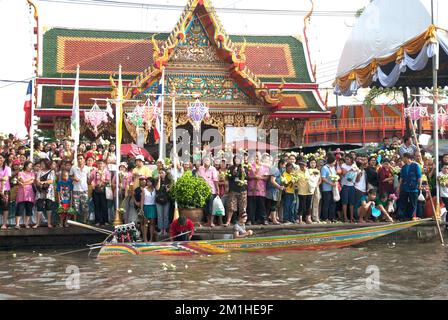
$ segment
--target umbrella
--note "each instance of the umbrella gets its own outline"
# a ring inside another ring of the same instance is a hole
[[[139,155],[143,155],[148,161],[154,161],[154,158],[150,155],[148,151],[134,144],[124,144],[120,146],[121,150],[121,155],[123,155],[134,158]]]
[[[242,140],[236,141],[218,146],[211,149],[211,151],[228,150],[238,151],[242,149],[250,151],[258,150],[265,151],[275,151],[279,150],[278,146],[273,145],[258,141],[249,140],[245,139],[246,140]]]

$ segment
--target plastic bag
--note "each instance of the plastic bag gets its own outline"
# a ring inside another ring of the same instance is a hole
[[[335,202],[341,201],[340,200],[340,195],[339,188],[336,186],[335,188],[334,186],[332,190],[333,194],[333,198]]]
[[[420,193],[420,194],[418,198],[418,201],[424,202],[425,200],[425,198],[421,190]]]
[[[106,198],[108,200],[112,200],[114,199],[114,195],[111,187],[107,187],[105,188]]]
[[[212,215],[217,216],[225,216],[225,212],[223,203],[220,197],[218,196],[216,196],[213,202],[213,204]]]

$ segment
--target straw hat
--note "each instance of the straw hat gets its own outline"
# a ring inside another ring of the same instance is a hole
[[[127,169],[128,168],[128,164],[125,162],[121,162],[119,166],[119,167],[123,166]]]

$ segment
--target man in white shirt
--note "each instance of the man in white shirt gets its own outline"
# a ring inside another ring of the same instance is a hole
[[[345,159],[345,163],[343,163],[341,167],[342,169],[342,173],[341,186],[342,184],[341,199],[342,205],[344,218],[344,222],[348,222],[347,215],[347,209],[349,205],[350,211],[350,215],[353,216],[353,212],[355,204],[356,204],[355,199],[355,185],[358,169],[355,164],[354,166],[352,155],[346,155]]]
[[[364,169],[366,165],[362,161],[358,161],[356,164],[359,169],[356,179],[355,184],[355,203],[358,203],[362,196],[367,194],[367,178],[366,173]],[[351,212],[351,216],[350,220],[354,222],[355,217],[354,217]]]
[[[399,151],[400,156],[402,156],[406,153],[408,153],[412,155],[414,157],[417,150],[417,148],[412,142],[412,138],[411,136],[407,136],[404,138],[404,142],[403,144],[400,148]]]
[[[77,159],[78,165],[71,168],[70,172],[70,176],[73,181],[73,202],[76,212],[81,214],[83,218],[84,223],[87,223],[89,210],[88,199],[88,178],[90,174],[90,168],[85,165],[85,159],[83,155],[78,155]]]

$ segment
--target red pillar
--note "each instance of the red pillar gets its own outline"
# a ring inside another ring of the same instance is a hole
[[[381,107],[382,111],[382,132],[383,132],[382,136],[383,140],[386,136],[385,119],[385,107],[384,103]]]
[[[324,126],[323,130],[324,132],[324,142],[327,142],[327,130],[328,126],[326,118],[325,120],[323,120],[325,125]]]
[[[347,143],[346,136],[346,123],[345,118],[346,120],[346,114],[345,112],[346,108],[344,107],[342,107],[342,117],[340,118],[344,119],[344,122],[342,126],[343,128],[343,139],[344,143]]]

